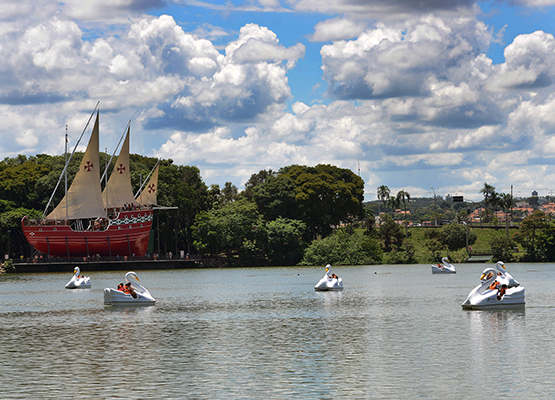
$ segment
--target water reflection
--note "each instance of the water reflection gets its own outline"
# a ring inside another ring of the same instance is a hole
[[[471,366],[470,370],[477,379],[486,374],[493,378],[504,379],[506,373],[514,374],[514,369],[518,370],[524,368],[527,357],[521,357],[526,351],[526,341],[524,335],[526,329],[525,310],[500,310],[498,311],[484,311],[464,312],[465,317],[470,321],[470,341],[472,345],[469,350],[471,355]],[[496,367],[492,372],[491,368],[492,364]],[[481,385],[486,384],[482,381]]]
[[[340,291],[329,291],[325,292],[319,291],[315,291],[315,293],[318,297],[323,299],[324,309],[330,312],[334,310],[339,304],[342,298],[343,293]]]
[[[555,274],[546,268],[532,274],[511,265],[511,272],[527,289],[527,310],[497,311],[463,311],[460,305],[475,284],[480,266],[465,265],[453,276],[432,276],[428,265],[337,268],[346,285],[342,292],[317,292],[312,288],[321,275],[321,268],[270,268],[141,272],[141,279],[158,301],[154,307],[104,307],[101,288],[119,283],[122,273],[94,273],[92,290],[72,291],[63,289],[67,275],[7,276],[0,277],[0,374],[10,377],[0,389],[1,398],[231,398],[353,398],[376,399],[423,398],[464,398],[472,395],[520,398],[552,398],[555,394],[550,386],[555,348],[550,334],[555,328],[552,316],[555,296],[542,288]],[[26,293],[30,280],[34,286]]]

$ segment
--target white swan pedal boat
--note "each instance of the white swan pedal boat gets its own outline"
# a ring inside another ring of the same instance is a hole
[[[442,261],[440,265],[439,263],[436,265],[431,265],[432,271],[433,274],[452,273],[456,273],[456,270],[454,266],[448,261],[448,257],[443,257],[441,261]]]
[[[139,280],[135,272],[130,271],[125,276],[126,282],[130,283],[135,293],[135,297],[113,288],[107,288],[103,289],[104,297],[104,304],[109,305],[154,305],[156,301],[147,289],[138,283]]]
[[[342,278],[337,277],[335,274],[331,274],[330,267],[329,263],[326,267],[326,272],[323,278],[319,280],[319,282],[315,285],[314,289],[317,291],[334,291],[343,290],[343,283]]]
[[[525,307],[525,293],[524,288],[520,286],[516,287],[509,287],[497,281],[498,276],[495,268],[486,268],[483,272],[481,278],[481,283],[470,292],[467,298],[462,304],[463,310],[484,310],[507,309],[520,309]]]
[[[74,269],[74,274],[70,281],[65,285],[66,290],[67,289],[82,289],[91,288],[92,285],[90,277],[81,276],[80,273],[80,268],[76,266]]]

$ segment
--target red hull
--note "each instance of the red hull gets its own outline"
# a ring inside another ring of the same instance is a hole
[[[101,256],[144,256],[147,250],[153,215],[153,210],[143,210],[139,211],[129,211],[121,212],[116,219],[111,220],[108,229],[99,231],[76,231],[67,225],[38,225],[29,223],[26,216],[22,221],[23,233],[30,244],[37,250],[47,255],[62,257],[78,257],[93,256],[97,254]]]

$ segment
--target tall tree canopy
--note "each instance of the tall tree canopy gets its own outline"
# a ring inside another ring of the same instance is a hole
[[[523,220],[514,239],[521,244],[525,250],[525,254],[524,261],[543,262],[551,262],[555,261],[555,223],[550,215],[536,209],[533,213]]]
[[[252,196],[254,188],[259,185],[267,181],[269,177],[275,177],[277,173],[270,169],[268,170],[262,170],[255,174],[253,173],[245,185],[244,191],[244,195],[246,196],[248,200],[252,200]]]
[[[2,193],[2,199],[15,202],[21,206],[29,208],[41,208],[44,203],[41,193],[37,191],[37,184],[43,177],[49,173],[50,168],[42,162],[42,160],[36,157],[28,159],[24,156],[19,156],[15,159],[6,159],[0,163],[0,193]]]
[[[270,175],[264,182],[255,186],[252,190],[252,199],[257,205],[260,211],[268,221],[274,220],[279,217],[294,219],[300,218],[300,213],[295,198],[295,182],[289,177],[281,175]]]
[[[350,215],[363,217],[363,204],[364,185],[363,180],[357,175],[349,170],[330,165],[321,164],[314,167],[295,165],[284,167],[279,171],[279,175],[290,178],[295,183],[295,200],[299,207],[301,218],[306,224],[311,233],[313,238],[318,235],[327,236],[332,230],[332,226],[337,225]]]
[[[252,265],[262,257],[267,239],[266,228],[262,217],[258,211],[256,205],[243,199],[229,203],[219,208],[201,212],[197,215],[192,229],[195,239],[195,247],[203,254],[217,255],[222,252],[226,253],[229,263],[233,264],[233,257],[238,254],[242,265]]]
[[[177,166],[168,161],[162,161],[159,176],[159,190],[158,201],[159,205],[169,207],[177,207],[177,210],[157,213],[161,224],[159,233],[170,246],[166,251],[175,248],[175,251],[185,248],[187,252],[191,252],[191,246],[193,241],[191,227],[198,212],[209,210],[209,201],[208,188],[201,178],[199,168],[192,166]]]

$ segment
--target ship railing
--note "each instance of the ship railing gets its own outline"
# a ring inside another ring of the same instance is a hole
[[[107,213],[117,213],[131,211],[137,211],[150,210],[153,208],[152,205],[142,204],[136,204],[130,203],[128,204],[124,204],[123,206],[119,207],[110,207],[106,209]]]
[[[54,220],[38,219],[28,218],[24,220],[24,225],[27,226],[58,226],[67,225],[71,221],[65,220]]]
[[[106,208],[107,217],[112,220],[117,219],[122,212],[144,211],[148,211],[153,209],[154,208],[150,205],[146,205],[138,204],[140,205],[135,205],[119,207],[114,207]]]
[[[181,258],[167,255],[160,255],[156,260],[152,254],[143,256],[134,256],[129,257],[123,256],[100,256],[78,257],[62,257],[50,256],[37,252],[33,257],[25,257],[13,258],[13,263],[74,263],[81,264],[85,263],[120,262],[125,263],[125,262],[158,261],[162,262],[179,261],[184,261],[184,260],[201,262],[202,260],[202,255],[189,255],[185,258]]]
[[[103,231],[108,229],[109,225],[106,219],[102,218],[94,220],[95,219],[87,220],[78,219],[76,220],[45,220],[25,218],[24,221],[24,226],[69,226],[75,231]],[[85,224],[83,224],[83,221],[87,221],[86,223],[87,227],[85,229]]]

